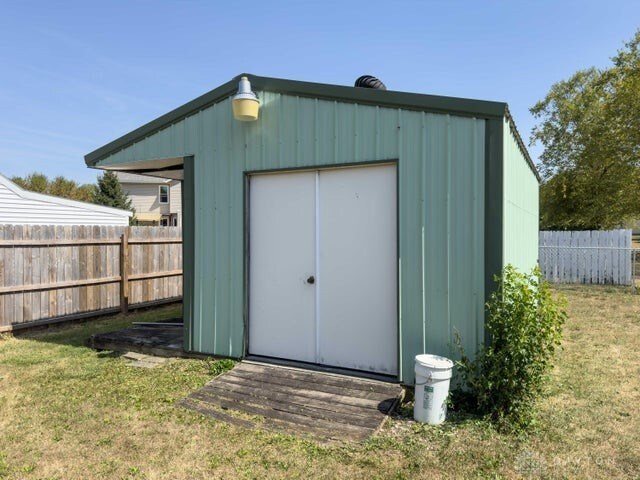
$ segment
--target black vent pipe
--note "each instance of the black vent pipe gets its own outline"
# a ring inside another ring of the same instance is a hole
[[[383,90],[387,89],[385,85],[382,81],[375,77],[370,75],[363,75],[358,78],[355,82],[354,86],[356,87],[376,89]]]

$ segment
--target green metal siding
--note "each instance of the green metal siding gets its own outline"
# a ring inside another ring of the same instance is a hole
[[[461,98],[430,95],[395,91],[355,88],[348,86],[323,84],[276,78],[263,77],[245,73],[191,101],[167,113],[86,155],[85,160],[88,166],[98,165],[102,160],[123,148],[127,148],[141,139],[153,135],[159,131],[217,103],[236,93],[238,83],[242,76],[248,76],[255,91],[265,91],[278,92],[295,97],[303,97],[352,103],[435,113],[452,114],[480,118],[502,118],[507,110],[506,103]]]
[[[539,185],[538,180],[527,161],[519,145],[509,122],[505,120],[503,124],[504,132],[504,163],[503,186],[504,190],[503,201],[503,265],[511,264],[523,271],[530,271],[537,263],[538,255]]]
[[[185,277],[185,297],[192,297],[185,305],[185,319],[190,329],[186,346],[190,350],[234,357],[244,356],[245,277],[244,266],[244,175],[250,171],[314,167],[391,160],[398,160],[399,202],[399,289],[400,381],[414,383],[413,356],[424,351],[451,356],[454,329],[460,332],[467,351],[473,353],[484,338],[484,288],[485,119],[422,112],[294,96],[263,91],[258,93],[262,104],[259,121],[247,123],[233,121],[229,99],[222,101],[176,123],[100,161],[100,167],[134,161],[194,155],[185,168],[185,207]]]

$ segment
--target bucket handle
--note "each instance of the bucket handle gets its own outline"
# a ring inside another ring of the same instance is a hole
[[[432,372],[429,372],[429,374],[425,382],[421,383],[415,383],[414,386],[421,386],[426,385],[430,383],[431,383],[432,379]]]

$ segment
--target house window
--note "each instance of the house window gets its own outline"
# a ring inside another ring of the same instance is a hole
[[[170,188],[166,185],[163,185],[159,186],[159,203],[164,204],[168,203],[169,197],[169,192],[168,188]]]
[[[160,220],[160,226],[168,226],[169,224],[169,218],[165,217],[162,217]]]

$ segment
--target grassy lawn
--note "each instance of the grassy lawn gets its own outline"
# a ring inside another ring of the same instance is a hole
[[[360,445],[324,445],[264,431],[250,431],[211,420],[173,405],[228,366],[228,362],[174,359],[153,369],[130,368],[125,360],[108,352],[98,353],[83,346],[90,333],[115,329],[135,322],[177,316],[179,309],[171,307],[126,317],[118,316],[74,326],[33,333],[20,338],[0,338],[0,479],[183,479],[244,478],[640,478],[640,297],[627,291],[600,287],[566,287],[558,289],[568,297],[570,318],[565,330],[564,348],[560,353],[548,394],[541,403],[538,429],[526,438],[497,433],[484,421],[453,414],[443,427],[420,426],[401,415],[388,422],[381,434]],[[401,409],[410,416],[410,403]]]

